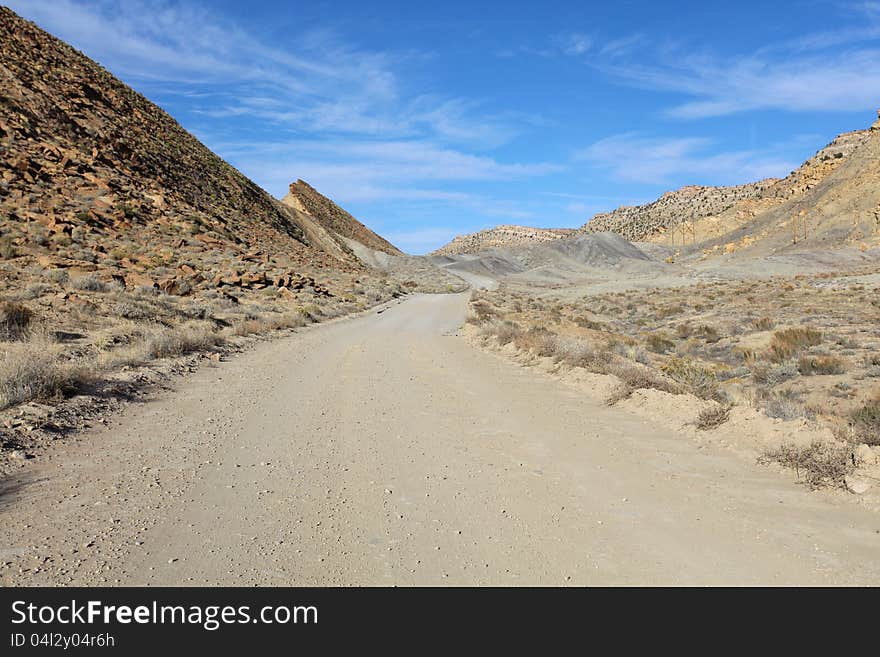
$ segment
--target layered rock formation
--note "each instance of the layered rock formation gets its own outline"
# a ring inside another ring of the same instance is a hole
[[[298,180],[290,185],[288,195],[283,198],[282,202],[311,217],[327,230],[348,239],[352,239],[371,249],[393,255],[399,255],[403,252],[368,228],[349,213],[318,192],[303,180]]]

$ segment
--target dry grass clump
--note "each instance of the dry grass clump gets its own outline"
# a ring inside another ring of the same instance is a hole
[[[687,391],[702,399],[716,399],[719,394],[719,385],[715,373],[702,365],[688,358],[673,357],[667,363],[662,366],[661,371],[673,380],[680,384]]]
[[[729,404],[720,404],[706,408],[700,412],[695,423],[696,428],[700,430],[711,430],[725,423],[729,418],[731,407]]]
[[[753,321],[753,325],[756,330],[761,331],[767,331],[772,329],[775,325],[774,320],[769,317],[765,316]]]
[[[656,353],[665,353],[675,348],[675,344],[667,335],[657,332],[659,333],[652,333],[647,337],[646,342],[648,349]]]
[[[498,316],[498,312],[493,305],[484,299],[476,299],[470,303],[470,311],[466,321],[473,324],[482,324]]]
[[[821,344],[822,340],[822,332],[808,327],[794,327],[774,332],[771,340],[769,358],[775,362],[781,362],[791,359],[804,349]]]
[[[507,320],[494,320],[486,324],[481,330],[481,334],[485,336],[494,336],[501,345],[505,345],[511,342],[522,333],[521,327],[514,322]]]
[[[8,301],[0,302],[0,340],[4,341],[21,340],[27,335],[28,329],[33,319],[33,312],[26,306],[19,303]]]
[[[14,258],[18,255],[17,250],[12,242],[8,237],[0,237],[0,259],[6,260]]]
[[[524,351],[528,351],[540,357],[551,357],[556,353],[557,345],[557,336],[553,333],[542,327],[533,327],[520,333],[514,339],[514,343],[517,348]]]
[[[605,372],[615,376],[621,380],[621,384],[606,401],[607,405],[612,405],[631,396],[634,391],[640,389],[654,389],[673,394],[680,394],[682,390],[679,385],[665,377],[655,370],[645,366],[641,366],[634,363],[621,360],[610,363]]]
[[[224,335],[214,329],[213,323],[205,321],[192,320],[175,327],[167,327],[161,324],[147,325],[139,325],[126,340],[121,340],[122,344],[101,356],[99,362],[101,369],[114,369],[119,367],[141,365],[155,359],[180,356],[197,351],[205,351],[226,341]]]
[[[799,373],[803,375],[828,375],[841,374],[846,371],[846,362],[843,358],[832,355],[815,355],[807,354],[802,356],[798,359],[797,368]]]
[[[844,477],[853,472],[854,466],[851,449],[845,446],[821,441],[814,441],[808,446],[789,444],[784,445],[778,449],[767,451],[758,461],[763,462],[775,462],[795,470],[797,477],[814,489],[825,486],[840,487],[844,485]]]
[[[759,394],[757,406],[769,417],[782,420],[811,419],[815,418],[815,413],[801,403],[799,397],[795,392],[788,390],[777,392],[770,392],[761,390]]]
[[[307,324],[306,319],[299,313],[290,312],[286,313],[280,313],[262,317],[258,320],[259,324],[259,332],[265,331],[289,329],[302,327]]]
[[[36,342],[6,344],[0,354],[0,410],[27,401],[38,399],[49,400],[70,392],[92,380],[94,371],[86,365],[66,362],[61,358],[60,352],[50,345]]]
[[[555,344],[555,351],[554,355],[557,360],[570,366],[583,368],[595,372],[604,373],[613,356],[605,349],[597,350],[586,341],[573,338],[558,337]]]
[[[698,327],[695,331],[696,335],[708,343],[717,343],[721,338],[721,334],[715,327],[705,324]]]
[[[880,445],[880,396],[879,398],[870,401],[863,406],[851,412],[850,421],[853,431],[853,438],[856,442],[876,446]]]
[[[105,282],[91,275],[87,275],[79,277],[70,280],[70,286],[75,289],[83,291],[106,292],[110,289],[110,286]]]

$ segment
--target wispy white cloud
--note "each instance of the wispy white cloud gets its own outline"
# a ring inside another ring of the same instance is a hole
[[[422,140],[368,141],[353,139],[301,140],[268,144],[230,143],[218,145],[219,150],[236,164],[266,183],[271,193],[282,194],[289,182],[301,177],[324,189],[332,189],[339,199],[346,201],[375,200],[379,198],[416,198],[453,201],[463,201],[467,196],[457,192],[441,192],[434,189],[437,184],[446,182],[511,180],[545,175],[560,171],[562,166],[551,163],[505,163],[485,155],[477,155]]]
[[[666,113],[670,117],[692,119],[722,116],[752,110],[812,111],[858,111],[874,109],[880,101],[880,3],[868,2],[848,9],[853,24],[847,27],[806,34],[762,47],[756,51],[737,55],[722,55],[708,51],[696,51],[681,43],[659,45],[639,36],[609,43],[591,63],[614,78],[645,88],[676,92],[692,99],[669,108]]]
[[[683,179],[692,184],[739,184],[769,177],[786,176],[797,164],[776,153],[777,147],[766,151],[739,150],[733,151],[722,151],[712,150],[715,145],[711,139],[690,137],[684,138],[656,138],[642,136],[636,133],[626,133],[599,140],[578,154],[578,159],[588,162],[617,179],[648,184],[677,184]]]
[[[558,37],[557,40],[561,49],[564,54],[572,56],[578,56],[587,53],[591,48],[593,44],[593,38],[587,35],[580,33],[567,33]]]

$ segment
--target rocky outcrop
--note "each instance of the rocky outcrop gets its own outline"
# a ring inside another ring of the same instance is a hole
[[[429,255],[450,255],[473,254],[492,248],[502,248],[534,244],[556,240],[576,233],[575,229],[544,229],[513,225],[501,225],[494,228],[481,231],[471,234],[457,236],[449,243]]]
[[[588,233],[607,232],[614,232],[630,240],[643,240],[654,234],[663,233],[669,228],[687,220],[691,221],[718,214],[745,200],[757,198],[768,189],[778,182],[777,179],[767,179],[754,183],[731,187],[687,186],[664,194],[652,203],[636,206],[623,206],[611,212],[597,214],[586,223],[581,230]]]
[[[298,180],[290,185],[288,194],[281,202],[312,218],[326,230],[348,239],[354,240],[371,249],[393,255],[402,255],[401,251],[392,244],[368,228],[349,213],[321,194],[303,180]]]

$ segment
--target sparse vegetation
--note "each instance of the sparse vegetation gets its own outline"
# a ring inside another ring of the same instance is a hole
[[[822,332],[812,328],[797,327],[776,331],[773,335],[770,345],[769,358],[775,362],[784,362],[794,357],[805,348],[816,346],[822,343]]]
[[[91,275],[88,275],[75,278],[70,280],[70,284],[73,289],[85,291],[98,292],[106,292],[109,288],[108,284]]]
[[[28,329],[33,320],[34,314],[27,306],[19,303],[8,301],[4,301],[0,303],[0,341],[14,341],[23,339],[27,334]]]
[[[710,430],[718,427],[727,422],[730,416],[731,405],[727,404],[719,404],[703,409],[699,414],[695,423],[696,428],[700,430]]]
[[[850,420],[853,431],[853,437],[856,442],[874,446],[880,444],[880,396],[877,399],[871,400],[864,405],[856,409],[851,413]]]
[[[0,360],[0,410],[33,399],[47,400],[56,398],[81,386],[92,379],[92,368],[84,364],[76,364],[63,360],[58,351],[48,345],[35,342],[22,342],[3,345]]]
[[[715,399],[719,393],[717,376],[709,369],[689,359],[674,357],[661,367],[661,371],[679,384],[687,391],[702,399]]]
[[[800,374],[805,375],[828,375],[841,374],[846,371],[846,365],[844,359],[833,355],[801,355],[796,366]]]
[[[816,441],[807,446],[788,444],[774,450],[769,450],[760,458],[761,462],[775,462],[795,470],[797,477],[814,489],[825,486],[843,487],[844,477],[855,470],[849,447]]]

